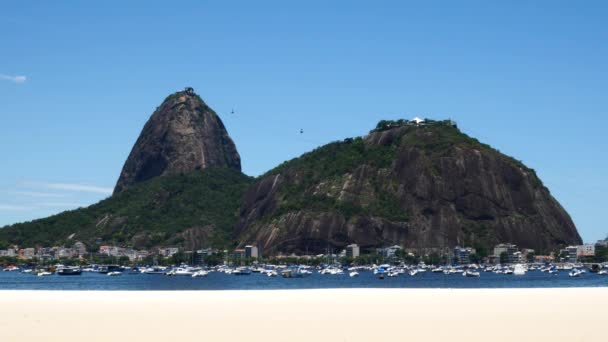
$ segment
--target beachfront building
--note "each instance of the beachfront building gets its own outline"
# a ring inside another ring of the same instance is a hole
[[[246,257],[245,256],[245,249],[235,249],[232,254],[233,258],[237,258],[237,259]]]
[[[535,250],[533,249],[523,249],[521,252],[521,256],[520,263],[525,263],[533,260],[535,254]]]
[[[470,263],[470,258],[471,254],[475,254],[472,248],[468,247],[463,247],[457,246],[454,248],[453,255],[455,263],[461,265],[465,265]]]
[[[360,256],[360,247],[356,244],[351,244],[346,246],[346,255],[347,257],[356,258]]]
[[[534,258],[534,262],[539,263],[550,263],[554,262],[555,259],[553,255],[535,255]]]
[[[138,254],[137,251],[133,249],[125,249],[122,255],[128,257],[129,261],[132,262],[136,261],[139,259],[137,258]]]
[[[146,258],[151,255],[150,254],[149,251],[145,250],[138,250],[140,251],[136,251],[136,259],[138,260],[142,260]]]
[[[246,245],[244,251],[245,249],[245,253],[244,253],[246,258],[258,258],[259,256],[258,250],[257,246],[250,245]]]
[[[158,251],[158,255],[163,257],[167,258],[171,257],[179,252],[179,248],[175,247],[168,247],[164,248],[160,248]]]
[[[377,249],[377,253],[382,256],[388,258],[394,257],[395,255],[398,251],[402,251],[403,249],[402,247],[398,245],[394,245],[394,246],[383,248],[379,248]]]
[[[72,249],[70,248],[62,248],[64,247],[57,249],[55,256],[57,258],[72,258],[74,255],[74,253]]]
[[[500,258],[503,252],[506,257],[506,263],[515,263],[519,262],[517,252],[517,246],[513,244],[504,243],[495,246],[493,255],[495,259],[499,262],[501,262]]]
[[[513,254],[513,263],[526,263],[525,256],[521,251],[518,251]]]
[[[5,250],[0,250],[0,257],[14,257],[16,256],[16,252],[15,249],[10,248]]]
[[[219,252],[215,249],[211,248],[202,248],[204,249],[197,250],[197,254],[201,255],[202,256],[209,256],[217,253]]]
[[[564,249],[560,250],[559,256],[559,260],[562,262],[568,262],[573,263],[577,262],[578,258],[577,259],[578,250],[578,246],[569,246]]]
[[[54,257],[54,252],[52,248],[48,247],[38,247],[36,251],[36,255],[38,259],[43,261],[48,260],[52,260]]]
[[[577,246],[577,257],[591,257],[595,256],[595,244],[583,244],[585,245],[581,245]]]
[[[26,249],[21,249],[18,251],[18,255],[19,259],[23,259],[27,260],[32,259],[35,257],[35,252],[36,252],[34,248],[24,248]]]
[[[99,247],[98,253],[101,255],[103,255],[110,256],[112,252],[114,247],[113,246],[103,245]]]
[[[87,252],[86,245],[83,243],[79,241],[75,243],[74,244],[72,248],[74,252],[77,256],[81,257],[87,254]]]
[[[567,256],[567,261],[573,263],[578,261],[578,256],[577,258],[578,252],[578,246],[569,246],[565,248],[565,249]]]

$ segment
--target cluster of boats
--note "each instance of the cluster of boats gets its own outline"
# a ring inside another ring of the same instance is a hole
[[[39,277],[50,276],[56,273],[58,275],[79,275],[82,273],[82,269],[79,267],[73,267],[61,265],[55,265],[54,267],[34,269],[32,268],[26,268],[22,269],[18,267],[14,266],[9,266],[3,269],[3,271],[8,272],[17,272],[39,276]]]
[[[374,275],[378,275],[379,279],[384,279],[384,276],[391,277],[397,277],[401,275],[408,275],[413,277],[419,274],[429,271],[433,273],[442,273],[446,275],[457,274],[467,277],[479,277],[480,273],[474,268],[448,267],[438,266],[440,267],[428,267],[423,264],[415,266],[400,266],[396,267],[388,265],[382,265],[375,267],[372,266],[372,271]]]
[[[403,275],[415,276],[424,272],[441,273],[448,275],[458,274],[467,277],[480,277],[482,272],[520,276],[532,271],[546,272],[550,274],[557,274],[561,271],[568,271],[569,277],[579,277],[587,272],[586,266],[571,264],[548,265],[530,264],[500,265],[492,265],[484,266],[475,264],[463,266],[431,266],[423,264],[415,265],[402,265],[396,266],[387,264],[379,265],[344,267],[336,265],[313,266],[301,265],[295,266],[273,265],[263,265],[232,267],[225,265],[210,267],[196,267],[185,265],[171,267],[157,266],[135,267],[131,268],[115,265],[93,265],[86,267],[66,266],[58,264],[44,269],[24,268],[9,266],[2,270],[6,272],[13,272],[18,271],[43,277],[55,274],[64,276],[79,275],[85,272],[94,272],[111,276],[120,276],[124,273],[175,276],[186,276],[194,278],[205,277],[211,272],[216,272],[231,275],[243,276],[258,273],[269,277],[300,278],[316,273],[323,275],[337,276],[346,274],[350,277],[357,277],[362,272],[371,272],[380,279],[387,277],[397,277]],[[589,271],[601,275],[608,275],[608,267],[601,265],[597,267],[590,267]]]

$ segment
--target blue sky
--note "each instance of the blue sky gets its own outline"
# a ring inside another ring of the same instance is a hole
[[[305,1],[117,1],[89,2],[67,1],[2,1],[0,9],[0,225],[38,218],[99,201],[110,194],[123,164],[145,121],[168,94],[190,85],[221,115],[241,154],[244,172],[254,176],[323,143],[367,133],[381,119],[408,118],[415,116],[455,119],[463,131],[534,167],[553,194],[571,214],[585,242],[606,237],[608,228],[602,212],[608,208],[608,170],[606,130],[608,126],[608,4],[603,1],[417,1]]]

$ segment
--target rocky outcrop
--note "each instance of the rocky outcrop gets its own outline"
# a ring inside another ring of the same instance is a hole
[[[101,242],[145,248],[160,246],[179,246],[190,249],[205,247],[230,248],[236,245],[258,244],[268,256],[277,252],[322,253],[328,248],[339,249],[356,242],[365,250],[397,244],[410,248],[444,249],[458,245],[471,246],[489,253],[496,243],[507,242],[545,254],[565,245],[581,244],[581,239],[569,215],[552,196],[531,168],[462,133],[450,122],[429,122],[383,121],[367,136],[328,144],[285,163],[254,180],[240,173],[240,157],[221,120],[196,94],[188,90],[170,95],[153,114],[143,129],[124,166],[112,197],[91,206],[0,229],[0,247],[14,244],[28,246],[61,245],[72,238],[90,244]]]
[[[324,252],[327,247],[342,248],[352,242],[368,248],[397,244],[412,248],[441,248],[464,245],[491,250],[492,246],[501,242],[512,242],[523,248],[532,248],[540,252],[549,251],[563,245],[580,243],[581,239],[569,215],[552,196],[533,171],[517,161],[461,133],[456,127],[438,124],[420,127],[408,125],[373,132],[362,139],[354,139],[328,145],[287,163],[260,178],[245,194],[236,231],[241,244],[257,243],[267,251],[296,252]]]
[[[186,173],[211,167],[226,167],[241,171],[240,157],[234,144],[222,122],[215,112],[202,101],[203,100],[190,89],[170,95],[153,114],[145,125],[127,160],[124,165],[114,191],[115,195],[133,185],[162,175]]]

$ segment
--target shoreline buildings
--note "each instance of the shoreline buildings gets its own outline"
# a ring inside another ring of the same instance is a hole
[[[93,257],[127,258],[131,262],[143,261],[149,257],[169,259],[179,253],[190,256],[187,260],[201,260],[215,254],[223,253],[214,248],[205,248],[194,251],[186,251],[179,247],[164,247],[148,250],[136,250],[131,248],[109,245],[100,245],[96,251],[89,250],[84,243],[77,241],[70,247],[35,247],[20,248],[14,245],[0,251],[0,258],[16,258],[22,260],[35,260],[46,261],[64,259],[89,259]],[[586,262],[599,262],[608,260],[608,241],[602,240],[595,243],[572,246],[568,246],[558,251],[543,255],[537,255],[533,249],[519,249],[515,244],[507,243],[501,243],[495,246],[491,255],[487,256],[478,256],[475,248],[458,246],[454,247],[451,252],[448,251],[447,261],[460,265],[466,265],[472,263],[509,264],[532,262],[559,262],[576,263],[581,261]],[[444,250],[422,249],[406,249],[399,245],[395,245],[388,247],[366,250],[372,254],[363,254],[367,256],[372,255],[376,252],[378,257],[389,259],[395,262],[414,257],[425,257],[441,255],[442,263],[446,262]],[[261,248],[256,245],[247,245],[242,248],[231,251],[223,250],[225,256],[240,259],[259,259],[263,258]],[[345,247],[339,255],[335,255],[328,250],[327,255],[323,254],[315,256],[321,259],[329,254],[332,258],[339,257],[358,258],[362,257],[361,248],[357,243],[351,243]],[[290,255],[292,257],[315,258],[307,254],[303,256]],[[274,256],[281,258],[281,254]]]

